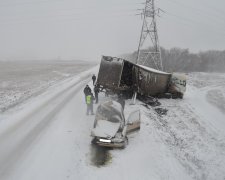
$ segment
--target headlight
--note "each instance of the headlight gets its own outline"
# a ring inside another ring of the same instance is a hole
[[[100,142],[111,143],[111,140],[103,139],[99,139]]]

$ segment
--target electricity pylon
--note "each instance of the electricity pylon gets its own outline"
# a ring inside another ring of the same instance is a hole
[[[145,4],[145,8],[144,8],[142,13],[143,21],[140,39],[138,49],[136,63],[142,65],[143,65],[154,68],[159,70],[163,70],[161,57],[161,53],[159,43],[157,30],[156,21],[156,16],[157,14],[155,9],[154,0],[146,0]],[[145,44],[148,47],[144,47]]]

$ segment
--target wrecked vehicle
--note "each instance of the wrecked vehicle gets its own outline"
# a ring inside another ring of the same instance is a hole
[[[177,98],[183,98],[183,96],[186,90],[186,75],[179,73],[173,73],[170,80],[170,85],[168,89],[168,92],[171,93],[173,98],[179,97]]]
[[[98,75],[97,84],[103,89],[107,91],[111,91],[115,93],[125,92],[125,94],[131,94],[135,92],[143,96],[154,96],[159,97],[163,94],[167,93],[171,93],[175,99],[177,97],[182,98],[184,93],[186,89],[186,77],[177,73],[169,73],[161,71],[148,67],[130,62],[121,58],[112,57],[108,56],[103,56],[101,62]]]
[[[138,110],[131,113],[127,119],[125,119],[123,111],[123,109],[120,103],[111,100],[103,103],[98,106],[94,123],[94,126],[91,135],[93,138],[92,143],[96,144],[100,146],[111,147],[121,148],[125,148],[128,143],[128,140],[127,135],[132,131],[140,129],[140,111]]]

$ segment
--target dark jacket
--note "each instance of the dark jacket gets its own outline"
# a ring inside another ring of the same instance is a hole
[[[91,93],[91,88],[88,86],[87,85],[84,89],[84,91],[83,91],[86,96],[90,93]]]
[[[92,77],[93,82],[94,81],[96,80],[96,76],[94,74]]]
[[[98,87],[99,86],[95,86],[94,89],[94,93],[97,94],[101,91],[100,90]]]

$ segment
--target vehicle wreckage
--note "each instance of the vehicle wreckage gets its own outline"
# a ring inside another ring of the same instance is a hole
[[[101,62],[98,75],[97,85],[103,89],[117,93],[123,92],[127,94],[131,94],[135,92],[143,96],[148,96],[163,97],[166,93],[171,95],[171,97],[176,98],[183,98],[184,93],[186,90],[186,76],[182,74],[178,73],[169,73],[161,71],[145,66],[133,63],[124,59],[115,57],[107,56],[102,56]]]
[[[128,143],[128,139],[127,136],[129,133],[134,131],[140,129],[140,111],[138,110],[134,111],[129,115],[127,119],[125,119],[123,111],[121,104],[115,101],[110,100],[103,103],[98,106],[95,118],[93,130],[92,129],[91,135],[93,138],[92,143],[96,144],[100,146],[108,147],[125,148]]]

